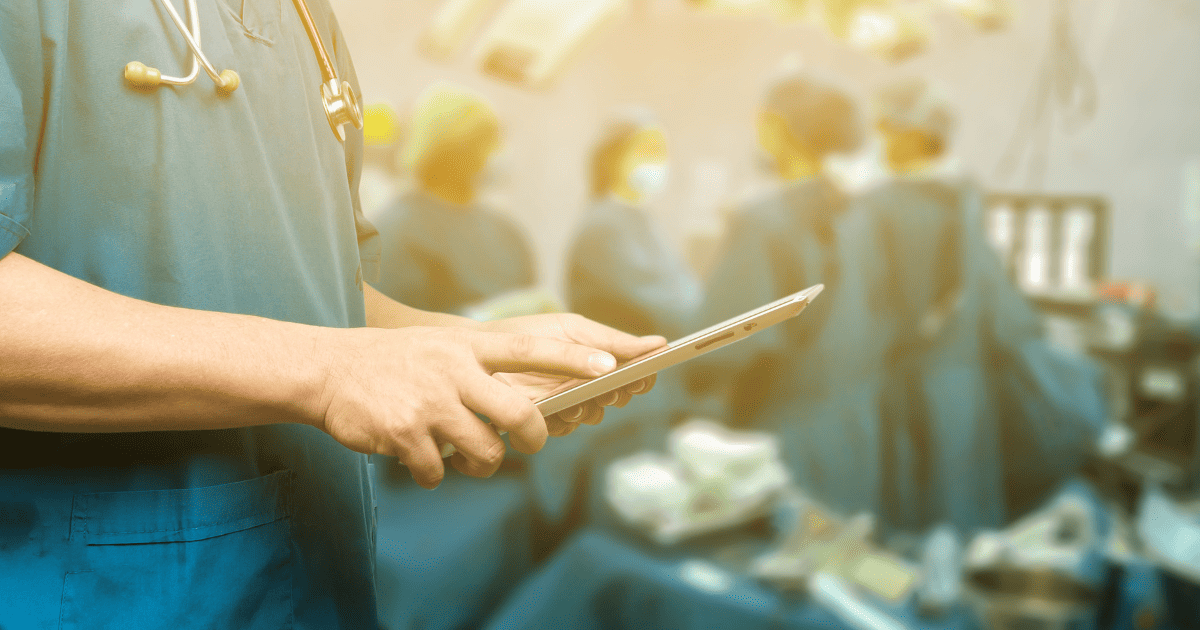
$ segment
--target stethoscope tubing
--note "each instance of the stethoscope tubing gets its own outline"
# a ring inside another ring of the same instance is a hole
[[[211,64],[201,50],[199,39],[199,29],[198,10],[196,6],[196,0],[186,0],[189,10],[189,17],[193,19],[194,31],[186,27],[170,0],[159,0],[160,4],[166,9],[169,15],[183,36],[193,54],[193,65],[198,61],[206,72],[219,88],[227,87],[227,82]]]
[[[170,0],[158,0],[184,38],[192,54],[190,74],[185,77],[162,76],[159,70],[136,61],[126,63],[125,78],[135,88],[151,89],[163,84],[185,86],[195,81],[198,75],[198,67],[202,67],[214,82],[220,93],[227,95],[236,90],[240,84],[240,78],[234,70],[228,69],[218,72],[203,53],[200,42],[200,24],[196,0],[184,0],[189,16],[190,27],[186,25]],[[339,141],[346,142],[344,125],[349,124],[360,130],[363,125],[363,118],[354,89],[348,82],[340,80],[314,22],[310,11],[305,0],[293,0],[296,9],[320,68],[322,78],[320,91],[323,105],[330,127]]]
[[[329,56],[314,22],[310,11],[305,0],[292,0],[317,58],[321,71],[323,84],[337,79],[337,75]]]

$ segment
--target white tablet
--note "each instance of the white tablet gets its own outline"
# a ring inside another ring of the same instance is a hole
[[[556,390],[535,402],[543,416],[550,416],[673,366],[743,339],[797,315],[825,288],[819,284],[672,342],[652,352],[628,361],[609,374],[592,379],[577,379],[565,382]],[[442,444],[442,456],[447,457],[456,452],[452,444]]]
[[[672,342],[657,350],[627,362],[609,374],[593,379],[579,379],[566,382],[556,391],[535,402],[544,417],[555,414],[673,366],[743,339],[797,315],[823,290],[824,286],[819,284]]]

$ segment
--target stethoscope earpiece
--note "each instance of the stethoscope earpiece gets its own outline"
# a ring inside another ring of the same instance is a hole
[[[142,63],[137,61],[131,61],[125,66],[124,73],[124,78],[133,86],[138,88],[149,89],[158,87],[162,81],[162,77],[161,73],[158,69],[149,67]]]
[[[195,81],[201,66],[214,82],[220,94],[227,95],[235,91],[240,84],[240,78],[234,70],[227,69],[218,73],[205,56],[200,47],[200,26],[196,0],[186,0],[190,25],[185,25],[170,0],[159,0],[183,36],[193,54],[190,72],[186,77],[165,76],[157,69],[136,61],[129,62],[125,67],[124,75],[127,82],[136,88],[152,89],[164,84],[181,86],[188,85]]]
[[[224,95],[228,95],[237,89],[240,85],[240,75],[235,71],[231,69],[224,69],[218,74],[223,82],[217,84],[217,88],[220,93]]]

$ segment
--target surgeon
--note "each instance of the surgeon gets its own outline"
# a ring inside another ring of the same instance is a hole
[[[417,102],[403,152],[405,164],[412,175],[412,188],[385,207],[374,221],[381,235],[382,251],[379,290],[389,297],[416,308],[448,313],[462,313],[466,308],[508,292],[528,288],[536,282],[535,259],[518,225],[482,204],[479,198],[481,178],[501,144],[502,132],[498,116],[483,99],[463,89],[439,83],[428,90]]]
[[[544,419],[530,400],[566,378],[601,375],[623,359],[657,348],[664,340],[627,335],[576,316],[535,317],[482,324],[411,308],[385,297],[370,285],[378,266],[378,238],[360,213],[356,191],[363,137],[353,124],[332,124],[322,98],[358,89],[352,65],[327,2],[311,0],[311,23],[324,51],[303,22],[305,2],[197,3],[198,22],[169,20],[162,2],[63,3],[14,0],[0,7],[0,480],[0,628],[82,628],[376,628],[373,578],[374,521],[366,452],[398,456],[422,486],[433,488],[445,475],[441,444],[458,448],[449,464],[469,475],[494,473],[509,444],[527,453],[603,412],[594,402]],[[182,31],[198,35],[219,85],[203,71],[190,85],[153,85],[171,74],[185,79],[191,57]]]
[[[612,327],[639,335],[661,335],[674,339],[691,332],[692,319],[700,298],[699,282],[664,233],[655,206],[667,184],[669,152],[665,128],[649,111],[633,109],[620,113],[606,124],[592,151],[589,161],[591,201],[567,254],[565,287],[569,309]],[[587,429],[570,443],[559,442],[535,458],[531,467],[535,494],[546,519],[558,523],[573,514],[581,520],[604,515],[603,490],[605,465],[612,460],[638,450],[660,447],[671,423],[688,413],[690,402],[679,379],[679,371],[666,371],[654,392],[635,405],[613,411],[604,426]],[[624,407],[626,400],[617,400],[615,405]]]
[[[776,189],[735,212],[706,290],[700,323],[710,325],[815,284],[825,284],[825,290],[800,317],[694,361],[688,366],[694,391],[724,390],[727,421],[732,425],[771,431],[781,436],[783,454],[801,488],[834,508],[848,513],[877,508],[879,478],[876,398],[880,379],[881,330],[868,325],[863,270],[855,264],[854,252],[862,247],[862,220],[852,212],[849,198],[826,171],[829,157],[857,151],[863,139],[862,121],[852,96],[832,82],[809,72],[792,72],[778,78],[767,90],[756,119],[758,142],[777,181]]]
[[[945,521],[965,533],[1002,524],[1020,507],[1037,503],[1027,490],[1038,488],[1043,492],[1075,471],[1106,414],[1098,372],[1084,359],[1052,350],[1042,338],[1040,320],[1027,299],[1009,282],[983,234],[982,195],[970,179],[956,173],[949,151],[955,120],[950,104],[931,83],[912,77],[884,86],[875,99],[876,126],[882,141],[885,160],[895,179],[861,198],[861,209],[868,216],[870,243],[860,251],[869,274],[869,304],[879,329],[888,331],[884,385],[880,401],[883,522],[890,528],[917,531]]]
[[[569,308],[592,319],[635,334],[655,334],[673,338],[687,332],[700,297],[698,281],[666,237],[654,216],[653,204],[667,186],[669,155],[665,128],[646,111],[629,111],[610,122],[597,142],[591,156],[590,171],[591,202],[567,255],[566,291]]]

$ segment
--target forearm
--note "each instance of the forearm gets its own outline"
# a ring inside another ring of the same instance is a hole
[[[364,291],[367,326],[379,328],[399,328],[413,326],[431,326],[476,328],[479,324],[473,320],[456,315],[424,311],[410,307],[396,301],[380,292],[368,284],[364,284]]]
[[[30,430],[92,432],[214,429],[284,422],[321,422],[320,406],[326,371],[322,347],[334,347],[327,338],[338,331],[253,317],[166,307],[119,296],[12,253],[0,260],[0,426]]]

